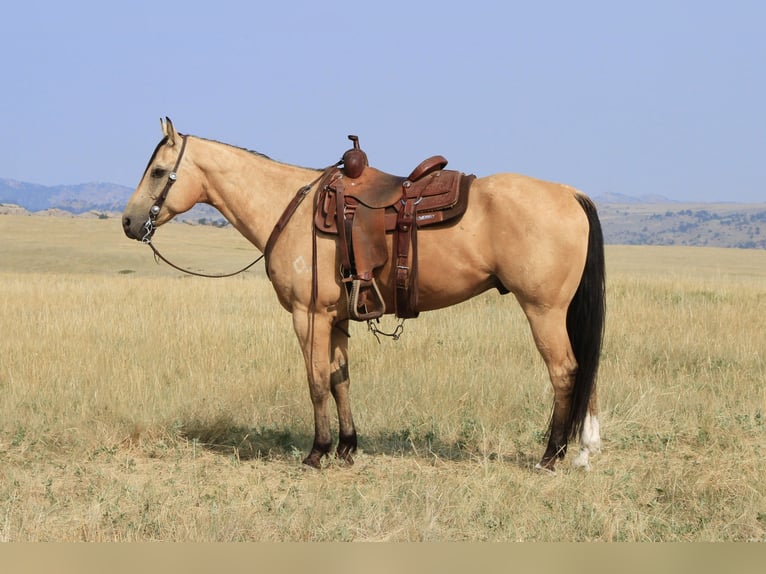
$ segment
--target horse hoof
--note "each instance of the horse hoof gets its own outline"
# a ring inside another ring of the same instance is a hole
[[[349,466],[353,466],[355,461],[354,460],[353,456],[349,453],[342,454],[338,453],[337,452],[336,459],[339,461],[344,464]]]
[[[308,468],[317,470],[321,469],[321,457],[317,457],[311,454],[305,458],[302,462],[304,469]]]
[[[549,467],[546,465],[541,464],[543,463],[539,463],[535,465],[534,470],[542,474],[545,474],[549,476],[555,476],[556,474],[555,467]]]
[[[589,460],[589,452],[586,450],[582,450],[573,461],[573,466],[577,468],[581,468],[587,471],[591,471],[591,466]]]
[[[354,465],[354,459],[352,455],[356,449],[355,445],[351,445],[347,446],[340,446],[336,451],[336,459],[350,466]]]

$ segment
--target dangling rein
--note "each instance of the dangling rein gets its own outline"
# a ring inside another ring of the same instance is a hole
[[[152,250],[156,259],[161,260],[171,267],[177,270],[190,275],[208,278],[225,278],[237,275],[246,271],[252,267],[264,257],[263,253],[252,262],[246,266],[234,272],[222,274],[208,274],[185,269],[173,263],[166,258],[159,252],[150,239],[145,242]]]

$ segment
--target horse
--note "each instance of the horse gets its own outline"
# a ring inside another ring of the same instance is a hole
[[[512,173],[500,173],[474,179],[464,213],[457,223],[418,232],[418,311],[444,309],[492,289],[513,294],[526,316],[536,346],[545,363],[553,390],[553,405],[547,429],[547,445],[536,469],[554,474],[557,461],[564,458],[569,442],[580,438],[579,452],[572,465],[590,469],[590,456],[601,451],[596,385],[605,321],[605,269],[603,236],[597,210],[591,199],[573,187]],[[335,401],[338,423],[337,460],[352,465],[358,438],[351,410],[348,342],[349,310],[347,289],[340,271],[338,236],[315,232],[313,202],[294,201],[293,196],[316,194],[323,170],[281,163],[255,151],[178,132],[169,118],[161,119],[162,137],[123,213],[122,226],[128,238],[147,242],[157,228],[199,203],[210,204],[262,253],[277,226],[281,232],[266,257],[266,270],[281,306],[292,314],[292,324],[302,350],[314,417],[314,442],[303,464],[318,469],[332,450],[330,396]],[[391,313],[395,270],[392,256],[374,277]]]

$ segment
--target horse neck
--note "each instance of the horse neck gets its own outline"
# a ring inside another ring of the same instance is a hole
[[[214,206],[244,236],[262,252],[273,228],[297,190],[316,178],[317,170],[283,164],[251,151],[216,142],[195,138],[195,153],[192,159],[198,168],[203,172],[205,184],[204,202]]]

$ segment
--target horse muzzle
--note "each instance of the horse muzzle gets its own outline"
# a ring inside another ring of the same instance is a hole
[[[125,234],[128,238],[137,240],[140,239],[133,227],[133,220],[130,216],[124,215],[122,218],[122,224],[123,230]]]
[[[144,242],[148,242],[153,235],[157,227],[154,218],[150,217],[143,221],[134,219],[126,215],[122,219],[123,231],[128,238]]]

